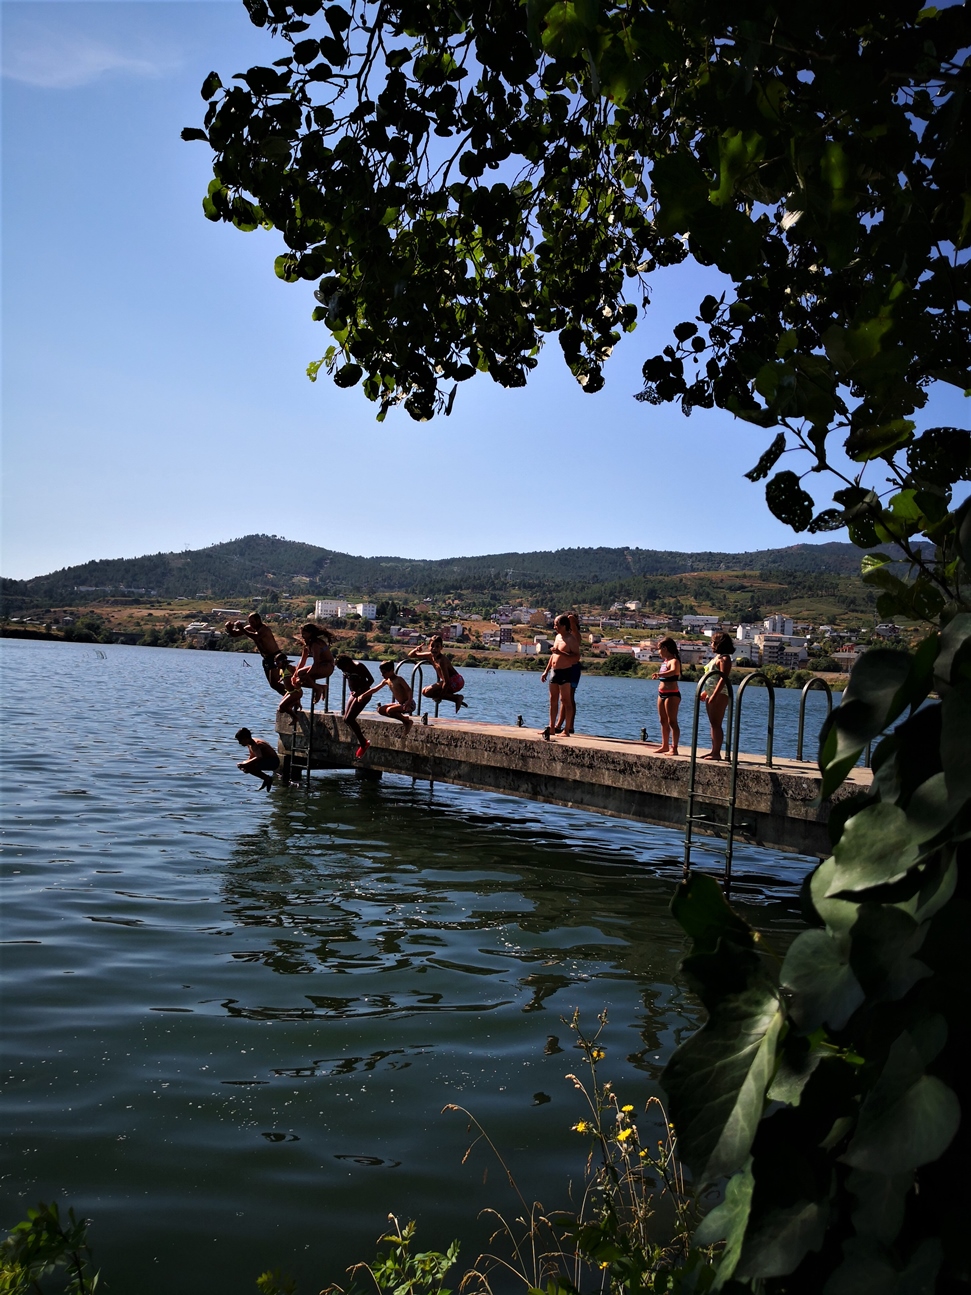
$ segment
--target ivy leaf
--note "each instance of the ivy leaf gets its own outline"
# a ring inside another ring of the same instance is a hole
[[[834,850],[835,867],[829,891],[830,896],[861,891],[898,880],[916,864],[919,858],[919,846],[903,809],[893,803],[879,802],[864,809],[846,822],[841,838]]]
[[[789,948],[780,975],[780,987],[791,995],[788,1003],[790,1015],[803,1033],[812,1033],[824,1024],[840,1031],[864,1000],[864,993],[849,963],[848,948],[843,947],[826,931],[814,929],[801,933]]]
[[[716,951],[686,958],[683,969],[695,984],[702,983],[717,994],[717,1003],[704,1026],[675,1052],[662,1074],[661,1083],[669,1097],[669,1108],[678,1132],[680,1154],[700,1185],[740,1169],[747,1159],[763,1109],[766,1090],[775,1071],[776,1049],[786,1016],[776,990],[764,974],[757,954],[736,949],[729,940],[721,940]],[[742,985],[733,993],[723,993],[724,984]]]
[[[763,479],[767,476],[786,448],[786,438],[785,433],[778,433],[767,450],[763,453],[755,467],[744,475],[753,483]]]
[[[814,509],[814,503],[811,497],[801,486],[797,475],[789,470],[778,473],[768,482],[766,488],[766,501],[770,510],[778,519],[798,532],[806,529],[812,520]]]
[[[912,675],[912,662],[908,654],[891,649],[872,648],[855,663],[841,702],[823,724],[820,735],[819,766],[823,775],[820,797],[826,800],[842,782],[861,754],[868,741],[878,736],[890,722],[897,717],[908,703],[907,685]]]
[[[884,1069],[862,1105],[856,1132],[841,1160],[857,1169],[886,1174],[906,1173],[939,1158],[954,1137],[960,1121],[960,1107],[955,1093],[938,1078],[923,1072],[924,1063],[910,1033],[906,1031],[892,1044]]]
[[[740,1256],[751,1207],[754,1185],[750,1158],[742,1171],[734,1175],[726,1185],[723,1201],[708,1213],[696,1229],[693,1240],[695,1245],[703,1247],[725,1242],[712,1290],[716,1292],[721,1290],[727,1280],[733,1275]]]

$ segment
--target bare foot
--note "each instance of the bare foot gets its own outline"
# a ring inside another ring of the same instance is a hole
[[[711,752],[699,757],[704,760],[709,760],[717,762],[721,762],[721,757],[719,753]]]
[[[413,722],[410,718],[402,716],[402,721],[405,727],[406,734],[412,726]]]
[[[654,751],[658,754],[665,754],[669,752],[669,747],[665,745],[664,746],[656,747]]]

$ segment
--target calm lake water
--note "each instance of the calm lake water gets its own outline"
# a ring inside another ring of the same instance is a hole
[[[36,1201],[56,1199],[93,1218],[92,1243],[111,1290],[146,1295],[243,1295],[267,1266],[293,1271],[305,1293],[342,1278],[346,1265],[370,1257],[389,1212],[419,1221],[421,1249],[462,1240],[462,1260],[471,1265],[491,1230],[480,1209],[514,1207],[503,1173],[481,1146],[462,1164],[469,1137],[465,1118],[441,1111],[448,1102],[464,1105],[487,1127],[528,1197],[562,1207],[583,1169],[585,1144],[568,1129],[584,1113],[567,1075],[580,1061],[563,1020],[579,1009],[589,1030],[607,1009],[605,1075],[641,1110],[676,1042],[697,1027],[700,1012],[676,974],[685,943],[667,908],[678,870],[679,834],[506,798],[391,778],[365,785],[348,773],[317,774],[313,791],[275,789],[267,796],[236,770],[235,729],[243,724],[271,739],[275,702],[255,658],[232,654],[1,640],[2,678],[4,1149],[0,1223],[11,1225]],[[796,887],[806,861],[740,848],[738,905],[782,950],[799,927]],[[616,736],[656,735],[655,685],[644,680],[584,678],[578,693],[578,730]],[[470,717],[542,725],[548,697],[536,674],[468,671]],[[777,752],[793,755],[797,692],[779,694]],[[753,724],[764,700],[751,691]]]

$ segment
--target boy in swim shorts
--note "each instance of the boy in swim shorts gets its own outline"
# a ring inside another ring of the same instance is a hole
[[[393,701],[379,706],[377,712],[383,716],[399,720],[409,731],[413,722],[410,716],[415,708],[413,690],[405,680],[395,673],[395,663],[390,661],[385,661],[379,666],[383,681],[370,691],[369,696],[372,696],[386,686],[390,689]]]
[[[237,742],[248,748],[249,756],[247,760],[238,763],[237,767],[242,771],[262,779],[262,789],[268,792],[272,785],[272,773],[278,769],[280,763],[279,756],[269,743],[261,739],[254,738],[249,728],[241,728],[235,735]]]

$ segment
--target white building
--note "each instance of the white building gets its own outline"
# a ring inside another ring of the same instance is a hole
[[[752,624],[739,624],[736,628],[734,637],[736,643],[755,643],[758,631],[756,626]]]
[[[632,600],[625,603],[626,610],[635,611],[639,611],[643,604],[637,600]]]
[[[315,603],[315,619],[340,618],[346,617],[351,609],[349,604],[345,600],[339,599],[318,599]]]
[[[793,623],[792,619],[781,614],[773,614],[766,618],[763,623],[764,629],[767,634],[791,636],[793,633]]]
[[[697,628],[701,629],[718,627],[721,623],[721,618],[716,615],[709,615],[687,614],[681,618],[682,624],[685,628]]]
[[[376,604],[369,602],[361,602],[363,603],[354,604],[353,608],[362,618],[372,620],[376,618],[377,611]]]
[[[509,655],[517,654],[519,645],[513,642],[504,642],[500,644],[500,653]]]
[[[689,665],[704,664],[714,656],[710,643],[699,641],[683,641],[678,644],[679,654],[683,663]]]

